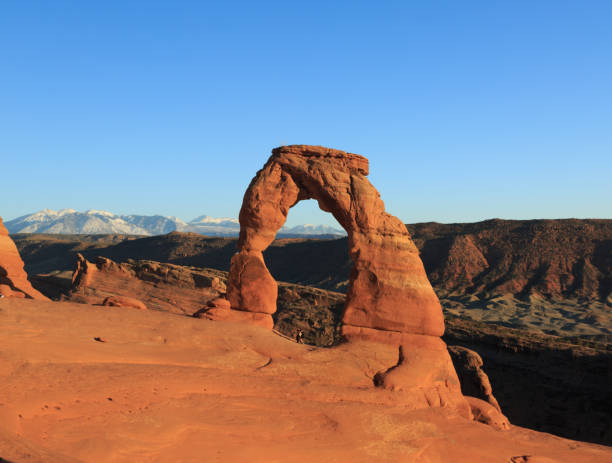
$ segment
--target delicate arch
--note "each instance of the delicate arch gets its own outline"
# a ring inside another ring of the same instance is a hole
[[[348,234],[349,254],[353,262],[343,319],[344,333],[358,335],[373,329],[401,333],[441,336],[444,330],[443,316],[439,302],[428,280],[417,250],[402,222],[386,212],[378,191],[368,182],[368,160],[362,156],[319,146],[291,145],[274,149],[268,161],[252,180],[245,194],[239,218],[241,227],[237,253],[232,257],[228,282],[228,298],[233,309],[262,314],[273,314],[276,310],[277,285],[265,265],[262,252],[270,245],[285,222],[290,208],[303,199],[316,199],[321,209],[331,213]]]

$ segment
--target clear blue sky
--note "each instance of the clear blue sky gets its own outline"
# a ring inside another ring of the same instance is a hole
[[[379,189],[388,211],[406,222],[429,221],[450,222],[502,218],[612,217],[612,1],[509,1],[335,2],[75,1],[13,1],[0,4],[0,213],[6,220],[45,208],[105,209],[117,213],[164,214],[190,219],[198,215],[237,216],[246,186],[274,147],[283,144],[319,144],[362,154],[370,159],[370,181]],[[292,210],[288,223],[335,223],[332,217],[309,205]]]

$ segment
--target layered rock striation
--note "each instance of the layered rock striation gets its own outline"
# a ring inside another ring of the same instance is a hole
[[[557,300],[572,299],[591,301],[612,301],[612,220],[604,219],[511,220],[494,219],[476,223],[447,224],[431,223],[408,224],[407,228],[419,250],[430,280],[440,297],[474,295],[483,298],[509,294],[519,297],[537,295]]]

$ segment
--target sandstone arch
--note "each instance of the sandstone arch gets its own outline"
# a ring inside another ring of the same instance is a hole
[[[436,336],[441,336],[445,328],[439,301],[428,280],[417,250],[402,222],[386,212],[378,192],[367,179],[369,164],[365,157],[319,146],[291,145],[274,149],[268,161],[252,180],[245,194],[239,218],[241,227],[237,253],[232,257],[228,282],[228,296],[232,309],[243,312],[235,319],[247,319],[271,327],[272,321],[271,314],[276,311],[277,284],[265,266],[262,253],[273,241],[277,232],[284,224],[290,208],[301,200],[316,199],[321,209],[331,213],[348,234],[349,253],[353,263],[343,318],[343,332],[348,336],[362,336],[399,341],[403,333]]]

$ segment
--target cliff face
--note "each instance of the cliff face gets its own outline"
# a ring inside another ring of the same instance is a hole
[[[580,340],[562,339],[558,337],[474,321],[452,318],[447,320],[444,340],[450,345],[464,346],[479,353],[496,398],[505,414],[513,424],[532,428],[573,439],[590,441],[608,445],[612,445],[612,397],[611,380],[612,344]]]
[[[407,227],[419,249],[430,280],[441,297],[471,294],[486,297],[508,294],[519,297],[538,295],[555,299],[571,298],[606,301],[612,296],[612,220],[578,219],[514,221],[496,219],[477,223],[463,224],[446,224],[430,223],[412,224]]]

